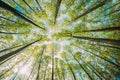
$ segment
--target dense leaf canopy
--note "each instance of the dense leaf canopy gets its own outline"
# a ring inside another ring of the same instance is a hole
[[[0,0],[0,80],[120,80],[120,0]]]

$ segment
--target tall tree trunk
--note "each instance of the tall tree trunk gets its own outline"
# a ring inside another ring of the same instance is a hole
[[[39,0],[35,0],[39,7],[41,11],[43,11],[42,7],[41,7],[39,2],[37,1]]]
[[[74,72],[72,68],[69,64],[67,59],[65,57],[65,59],[70,70],[73,76],[74,80],[78,80],[77,79]]]
[[[1,32],[0,30],[0,34],[25,34],[23,33],[18,33],[6,32]]]
[[[120,29],[119,25],[118,27],[111,27],[107,28],[97,29],[90,30],[82,31],[83,32],[94,32],[107,31],[119,31]]]
[[[48,63],[45,68],[44,75],[43,76],[43,80],[45,80],[46,76],[46,74],[48,67]]]
[[[10,50],[21,46],[23,45],[18,45],[16,46],[11,47],[1,50],[0,51],[1,54],[2,52]]]
[[[17,23],[17,22],[9,19],[2,16],[0,16],[0,18],[4,19],[11,22]]]
[[[61,80],[59,72],[58,63],[57,65],[58,61],[59,60],[55,61],[56,63],[55,62],[56,65],[57,73],[59,80]]]
[[[52,80],[54,80],[54,51],[52,54]]]
[[[40,53],[37,55],[37,57],[34,64],[33,63],[33,67],[27,79],[28,80],[29,80],[30,77],[36,65],[38,60],[39,60],[40,56],[41,56]]]
[[[24,8],[20,5],[14,0],[11,0],[22,9],[27,13],[29,14],[29,12]]]
[[[38,68],[37,73],[36,80],[39,80],[39,75],[41,67],[42,59],[45,47],[44,49],[43,47],[42,53],[40,57]]]
[[[21,14],[22,13],[17,10],[11,7],[11,6],[0,0],[0,7],[7,10],[11,12],[17,16],[21,17],[21,18],[30,23],[44,30],[46,29],[42,27],[40,27],[40,26],[36,24],[32,21],[26,17]]]
[[[91,80],[93,80],[89,73],[88,71],[87,73],[87,71],[83,65],[79,63],[81,62],[78,61],[78,59],[76,59],[72,53],[73,52],[70,52],[72,56],[77,62],[79,64],[80,68],[82,68],[89,78]]]
[[[120,68],[120,65],[117,64],[107,59],[96,54],[92,52],[87,50],[80,47],[77,47],[89,53],[90,54],[91,54],[107,62],[119,68]]]
[[[103,10],[99,13],[103,13],[108,10],[120,4],[120,2],[117,3],[109,7],[104,10]],[[92,21],[101,15],[102,14],[97,14],[99,15],[93,16],[94,17],[89,20],[85,20],[88,21]]]
[[[25,3],[36,15],[36,11],[35,13],[34,9],[32,9],[32,7],[24,0],[22,1]]]
[[[0,73],[0,80],[2,77],[3,76],[13,69],[14,67],[22,61],[22,59],[21,59],[19,61],[15,62],[15,64],[11,66],[13,67],[11,67],[7,70],[3,71],[1,75]]]
[[[23,68],[26,64],[33,54],[31,53],[32,54],[28,57],[20,68],[11,80],[16,80],[16,78],[18,74]]]
[[[62,0],[57,0],[56,9],[55,14],[55,18],[54,23],[55,25],[56,21],[58,14],[59,10]]]
[[[2,56],[0,56],[0,65],[2,61],[3,64],[3,61],[9,58],[12,56],[14,56],[14,55],[19,53],[21,51],[33,44],[39,41],[40,40],[36,40],[36,41],[30,43],[16,50],[6,54]],[[6,62],[7,61],[5,61],[5,62]]]
[[[104,1],[99,3],[99,4],[88,10],[74,19],[74,21],[75,21],[80,18],[93,11],[103,6],[111,0],[104,0]]]
[[[82,39],[91,41],[95,42],[99,42],[107,44],[120,46],[120,40],[107,39],[99,38],[93,38],[87,37],[77,36],[73,36],[73,38]]]

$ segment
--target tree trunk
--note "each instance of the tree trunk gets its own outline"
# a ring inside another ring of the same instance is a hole
[[[0,16],[0,18],[4,19],[11,22],[17,23],[17,22],[6,18],[2,16]]]
[[[74,72],[72,68],[69,64],[67,59],[65,57],[65,59],[70,70],[73,76],[74,80],[77,80]]]
[[[93,55],[101,59],[102,59],[107,62],[119,68],[120,68],[120,65],[117,64],[109,60],[98,55],[92,52],[87,50],[80,47],[79,48],[81,49],[87,52],[88,52]]]
[[[1,54],[2,52],[10,50],[21,46],[23,45],[18,45],[16,46],[11,47],[1,50],[0,51]]]
[[[94,80],[92,78],[83,65],[79,63],[81,62],[78,61],[78,58],[77,60],[71,52],[70,52],[73,57],[77,62],[79,64],[80,68],[82,68],[89,78],[90,80]]]
[[[18,74],[26,64],[33,54],[31,53],[32,54],[28,57],[20,68],[11,80],[16,80],[16,78]]]
[[[41,5],[40,7],[40,2],[39,4],[38,0],[35,0],[39,7],[41,11],[43,11]]]
[[[22,13],[15,9],[11,7],[11,6],[0,0],[0,7],[7,10],[11,12],[15,15],[20,17],[26,21],[44,30],[46,29],[42,27],[41,27],[38,25],[34,23],[34,22],[22,15]]]
[[[22,1],[25,3],[36,15],[36,13],[28,3],[24,0]]]
[[[58,14],[59,10],[62,0],[57,0],[56,8],[55,17],[54,23],[55,25],[56,21]]]
[[[95,42],[99,42],[107,44],[120,46],[120,40],[107,39],[99,38],[95,38],[85,37],[79,36],[81,37],[77,36],[73,36],[73,38],[81,39],[91,41]]]
[[[29,12],[24,8],[20,5],[14,0],[11,0],[22,9],[27,13],[29,14]]]
[[[83,31],[81,32],[94,32],[107,31],[119,31],[120,29],[119,25],[118,27],[112,27],[108,28],[96,29]]]
[[[80,18],[93,11],[103,6],[111,0],[105,0],[102,2],[90,9],[85,12],[74,19],[74,21],[75,21]]]
[[[38,67],[36,80],[39,80],[39,75],[41,67],[42,59],[44,51],[44,49],[43,47],[42,53],[40,57],[39,63]]]
[[[2,56],[0,56],[0,65],[1,63],[1,62],[7,59],[14,55],[19,53],[21,51],[28,47],[36,42],[40,41],[38,40],[35,41],[30,43],[16,50],[6,54]],[[7,61],[5,61],[5,62],[6,62]]]
[[[0,34],[15,34],[19,35],[20,34],[25,34],[23,33],[18,33],[6,32],[1,32],[0,30]]]
[[[54,53],[52,53],[52,80],[54,80]]]
[[[100,46],[107,47],[111,48],[120,49],[119,47],[107,45],[97,44],[90,44],[88,45],[96,46]]]

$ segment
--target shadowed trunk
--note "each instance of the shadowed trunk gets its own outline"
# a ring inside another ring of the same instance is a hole
[[[2,52],[10,50],[21,46],[23,45],[18,45],[16,46],[11,47],[1,50],[0,51],[1,54]]]
[[[54,51],[52,54],[52,80],[54,80]]]
[[[24,0],[22,1],[25,3],[36,15],[36,11],[35,13],[34,9],[32,9],[32,7]]]
[[[100,12],[101,13],[103,13],[108,10],[120,4],[120,2],[117,3],[111,6]],[[98,14],[100,15],[92,16],[94,17],[89,20],[85,20],[87,21],[91,21],[95,19],[97,18],[95,17],[98,17],[102,14]]]
[[[0,30],[0,34],[25,34],[23,33],[18,33],[6,32],[1,32]]]
[[[28,61],[32,56],[33,54],[31,52],[31,54],[25,61],[17,72],[11,80],[16,80],[16,78],[19,72],[21,71]]]
[[[112,27],[108,28],[96,29],[83,31],[81,32],[94,32],[107,31],[119,31],[120,29],[119,25],[118,27]]]
[[[0,0],[0,7],[7,10],[11,12],[15,15],[20,17],[26,21],[44,30],[46,29],[42,27],[40,27],[40,26],[36,24],[32,21],[26,17],[22,15],[22,13],[15,9],[11,7],[11,6]]]
[[[73,52],[70,52],[73,57],[77,62],[79,64],[80,68],[82,68],[89,78],[90,80],[94,80],[92,78],[83,65],[79,63],[81,62],[78,61],[78,59],[76,59],[72,53]]]
[[[55,14],[55,18],[54,23],[55,25],[56,21],[58,14],[59,10],[62,0],[57,0],[56,9]]]
[[[41,55],[39,54],[38,54],[34,64],[33,63],[33,67],[32,70],[31,70],[29,75],[27,79],[28,80],[29,80],[30,77],[37,63],[37,62],[39,59]]]
[[[48,63],[45,68],[44,75],[43,76],[43,80],[45,80],[46,74],[48,67]]]
[[[0,63],[8,58],[9,58],[14,55],[19,53],[21,51],[28,47],[36,42],[40,41],[38,40],[35,41],[24,46],[16,50],[6,54],[2,56],[0,56]]]
[[[107,47],[111,48],[120,49],[120,47],[112,46],[113,45],[108,45],[96,44],[90,44],[89,42],[89,45],[96,46],[100,46]]]
[[[78,80],[77,79],[74,72],[72,68],[68,62],[68,61],[65,57],[65,59],[70,70],[73,76],[74,80]]]
[[[0,74],[0,79],[2,79],[2,75],[3,76],[10,71],[18,64],[22,61],[22,59],[18,61],[13,65],[12,64],[12,68],[11,66],[8,70],[2,72],[4,73]]]
[[[39,4],[38,0],[35,0],[38,5],[40,10],[43,11],[41,5],[40,7],[40,2]]]
[[[109,39],[97,38],[84,37],[80,36],[81,37],[77,36],[72,36],[73,38],[82,39],[95,42],[99,42],[107,44],[120,46],[120,40]]]
[[[111,64],[119,68],[120,66],[120,65],[117,64],[107,59],[96,54],[92,52],[87,50],[80,47],[77,47],[95,56]]]
[[[11,0],[22,9],[27,13],[29,14],[29,12],[24,8],[20,5],[14,0]]]
[[[111,0],[104,0],[104,1],[99,3],[99,4],[88,10],[74,19],[74,21],[75,21],[80,18],[93,11],[103,6]]]
[[[43,47],[42,54],[41,53],[40,58],[38,68],[37,73],[36,80],[39,80],[39,75],[41,67],[42,59],[44,51],[44,49]]]
[[[17,23],[17,22],[9,19],[2,16],[0,16],[0,18],[4,19],[11,22]]]

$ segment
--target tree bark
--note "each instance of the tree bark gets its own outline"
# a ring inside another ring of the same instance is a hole
[[[36,41],[30,43],[16,50],[6,54],[2,56],[0,56],[0,63],[8,58],[9,58],[14,55],[19,53],[21,51],[33,44],[39,41],[40,40],[36,40]]]
[[[84,37],[80,36],[71,36],[74,38],[86,40],[95,42],[99,42],[107,44],[120,46],[120,40],[109,39],[97,38]]]
[[[39,7],[41,11],[43,11],[42,7],[41,7],[39,2],[37,1],[39,0],[35,0]]]
[[[74,21],[75,21],[80,18],[93,11],[103,6],[111,0],[105,0],[102,2],[90,9],[85,12],[74,19]]]
[[[22,15],[22,13],[15,9],[11,7],[11,6],[0,0],[0,7],[7,10],[11,12],[15,15],[20,17],[26,21],[34,25],[35,26],[36,26],[44,30],[46,29],[42,27],[40,27],[40,26],[36,24],[32,21],[26,17]]]
[[[55,18],[54,23],[55,25],[56,21],[58,14],[59,10],[62,0],[57,0],[56,9],[55,14]]]
[[[119,25],[118,27],[111,27],[107,28],[97,29],[90,30],[82,31],[83,32],[95,32],[108,31],[119,31],[120,29]]]

